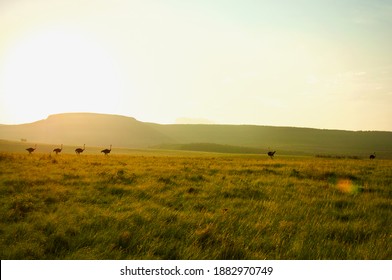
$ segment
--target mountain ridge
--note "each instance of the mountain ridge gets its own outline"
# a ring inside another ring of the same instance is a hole
[[[236,147],[245,147],[265,151],[269,149],[290,151],[294,153],[304,154],[357,154],[366,155],[375,151],[392,156],[392,132],[382,131],[357,131],[281,126],[250,125],[206,124],[160,124],[148,122],[142,122],[132,117],[117,115],[90,113],[66,113],[50,115],[48,118],[31,123],[14,125],[0,125],[0,139],[18,141],[25,138],[30,142],[36,142],[52,144],[107,146],[111,144],[115,147],[133,148],[170,147],[194,147],[198,150],[203,149],[203,145],[209,149],[215,144]],[[191,145],[196,143],[203,144],[198,147]]]

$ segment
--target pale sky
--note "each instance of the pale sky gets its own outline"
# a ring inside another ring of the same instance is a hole
[[[358,130],[392,130],[392,1],[370,0],[288,0],[284,1],[242,0],[139,0],[0,0],[0,124],[24,123],[44,119],[51,114],[70,112],[91,112],[117,114],[134,117],[138,120],[159,123],[173,123],[177,121],[225,124],[248,124]]]

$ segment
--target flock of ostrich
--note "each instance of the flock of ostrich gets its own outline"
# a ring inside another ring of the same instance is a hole
[[[81,147],[75,149],[75,153],[78,155],[84,152],[85,148],[85,144],[84,143],[83,148],[79,148]],[[103,155],[108,155],[111,151],[112,150],[112,146],[111,144],[109,149],[105,149],[101,150],[101,153],[105,154]],[[62,152],[63,146],[63,144],[61,144],[60,148],[57,148],[53,149],[53,152],[57,154],[56,155]],[[29,154],[31,154],[37,149],[37,145],[35,145],[34,148],[32,147],[26,149],[26,152],[27,150]]]
[[[107,148],[100,151],[105,155],[108,155],[111,151],[112,150],[112,146],[111,144],[109,149],[107,149]],[[85,145],[84,143],[83,148],[76,148],[75,151],[76,154],[79,155],[85,150]],[[53,149],[53,152],[57,154],[61,153],[62,149],[63,149],[63,145],[61,143],[61,146],[62,147]],[[266,154],[272,159],[273,159],[276,152],[277,151],[270,151]],[[32,147],[26,149],[29,153],[30,154],[31,154],[36,150],[37,146],[36,144],[34,148]],[[371,160],[376,158],[376,154],[374,151],[374,153],[369,156],[369,157]]]

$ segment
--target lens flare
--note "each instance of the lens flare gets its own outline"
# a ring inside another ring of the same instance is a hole
[[[356,194],[357,193],[359,189],[357,185],[352,182],[352,180],[348,179],[339,179],[337,182],[337,186],[340,191],[346,193],[352,194]]]

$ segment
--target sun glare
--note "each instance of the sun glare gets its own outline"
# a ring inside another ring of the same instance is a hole
[[[75,29],[60,27],[51,27],[27,34],[14,43],[5,56],[5,63],[0,71],[4,72],[1,91],[1,109],[7,117],[21,123],[33,121],[44,118],[49,114],[65,112],[84,111],[106,112],[117,109],[122,101],[107,97],[121,90],[121,81],[116,63],[109,52],[97,42]]]

